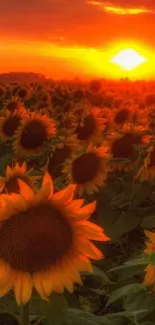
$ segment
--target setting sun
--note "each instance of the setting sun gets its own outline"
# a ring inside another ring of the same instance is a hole
[[[110,61],[113,63],[120,65],[123,69],[124,70],[131,70],[138,66],[147,61],[147,59],[142,56],[135,51],[136,50],[130,49],[126,49],[121,51]]]

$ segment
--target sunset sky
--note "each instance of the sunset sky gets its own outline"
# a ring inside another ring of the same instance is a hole
[[[144,67],[137,68],[134,76],[152,76],[155,72],[155,43],[154,39],[155,21],[155,0],[115,0],[111,1],[97,0],[6,0],[0,2],[0,72],[19,71],[32,71],[42,73],[49,77],[56,78],[70,78],[76,76],[82,76],[86,77],[97,76],[112,76],[112,67],[109,61],[120,49],[133,48],[146,57],[148,60]],[[114,75],[123,76],[128,73],[116,69]]]

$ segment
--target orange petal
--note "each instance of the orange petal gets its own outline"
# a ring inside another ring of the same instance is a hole
[[[34,198],[34,194],[32,190],[29,185],[24,182],[23,180],[19,179],[17,179],[20,189],[20,193],[26,200],[30,200]]]
[[[52,196],[54,191],[54,187],[52,179],[49,173],[47,172],[46,172],[43,178],[43,182],[42,185],[43,189],[45,187],[50,187],[50,196]]]
[[[77,243],[77,248],[80,253],[89,257],[90,258],[94,259],[95,260],[101,259],[103,256],[103,255],[99,250],[99,249],[92,244],[88,239],[85,239],[81,237],[79,239],[79,243]]]
[[[58,204],[62,205],[61,204],[65,205],[69,204],[72,200],[74,196],[75,186],[72,184],[70,185],[66,188],[58,192],[53,195],[52,199],[54,202],[54,203]]]

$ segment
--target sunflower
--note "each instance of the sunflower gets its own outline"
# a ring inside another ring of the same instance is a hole
[[[136,168],[136,166],[138,155],[135,149],[136,145],[137,146],[145,145],[148,141],[149,137],[145,135],[144,134],[145,129],[142,127],[136,126],[138,127],[131,127],[130,125],[126,125],[128,126],[125,126],[122,133],[116,132],[112,133],[110,137],[108,142],[107,142],[111,149],[111,154],[115,162],[111,165],[113,170],[129,170],[131,166],[133,168],[131,169]],[[122,160],[126,160],[126,162],[124,161]]]
[[[55,135],[56,131],[56,129],[53,120],[48,117],[47,115],[43,115],[38,113],[32,112],[30,115],[25,118],[22,122],[22,126],[18,128],[18,129],[15,135],[14,148],[14,150],[17,156],[23,157],[24,156],[33,154],[40,151],[42,148],[45,142],[46,141]]]
[[[12,113],[16,110],[21,110],[19,111],[23,110],[26,111],[26,110],[18,97],[14,96],[12,96],[12,98],[5,101],[5,104],[4,111],[8,110],[9,111]]]
[[[146,268],[145,270],[146,274],[144,279],[144,283],[146,286],[150,286],[153,285],[153,291],[155,291],[155,265],[153,265],[149,264]],[[155,234],[154,232],[146,231],[145,230],[145,234],[149,239],[150,240],[146,242],[146,250],[145,248],[144,252],[146,255],[150,255],[150,254],[155,252]]]
[[[89,195],[93,194],[93,192],[97,192],[99,187],[103,185],[104,181],[106,180],[107,174],[109,170],[107,163],[108,159],[109,159],[108,148],[104,146],[96,147],[89,146],[84,153],[79,154],[73,157],[67,161],[66,165],[62,171],[66,173],[68,181],[76,185],[76,190],[79,195],[80,196],[86,193]]]
[[[15,95],[19,97],[19,98],[23,100],[27,100],[30,99],[31,95],[31,91],[30,87],[26,86],[23,85],[23,86],[18,87],[18,88],[15,93]]]
[[[46,167],[44,167],[44,171],[45,170],[47,169],[49,174],[54,178],[56,178],[62,175],[63,165],[66,160],[71,157],[71,156],[74,152],[78,150],[79,146],[79,144],[77,140],[75,135],[72,136],[68,137],[67,137],[64,139],[62,139],[62,142],[55,145],[54,149],[49,158]]]
[[[32,170],[31,168],[28,172],[26,162],[23,162],[21,166],[20,166],[18,162],[11,168],[9,165],[7,167],[6,166],[5,177],[0,177],[0,189],[1,193],[9,193],[7,194],[14,193],[19,193],[19,190],[18,179],[20,179],[22,180],[32,188],[33,188],[35,183],[38,179],[40,177],[36,176],[31,176],[29,175]]]
[[[121,107],[120,109],[116,109],[116,113],[115,111],[113,119],[114,123],[114,124],[116,128],[119,127],[120,127],[126,123],[131,119],[133,113],[130,107]]]
[[[102,228],[88,221],[89,218],[95,209],[96,201],[82,207],[84,199],[73,200],[75,186],[71,185],[53,195],[53,183],[49,175],[45,174],[42,187],[38,193],[34,194],[31,188],[19,179],[20,194],[13,194],[9,195],[5,194],[1,195],[0,222],[1,220],[0,235],[0,297],[6,294],[13,288],[18,305],[27,303],[31,297],[33,286],[42,298],[47,300],[53,291],[62,294],[65,288],[72,293],[74,289],[72,284],[77,283],[82,284],[80,275],[80,271],[87,271],[92,272],[92,267],[90,259],[102,259],[103,255],[90,240],[105,241],[110,240],[104,233]]]
[[[1,117],[0,118],[0,136],[3,141],[5,141],[9,140],[13,138],[13,136],[21,124],[22,120],[26,115],[25,115],[24,111],[16,110],[12,113],[10,111],[6,110],[5,116]]]
[[[103,128],[104,130],[104,124],[105,120],[102,116],[101,118],[101,110],[99,109],[95,109],[95,108],[91,110],[86,117],[84,117],[83,121],[76,127],[75,132],[77,135],[78,140],[88,142],[95,142],[99,140],[102,134]]]

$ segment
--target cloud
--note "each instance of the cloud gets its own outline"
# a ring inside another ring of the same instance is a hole
[[[122,15],[134,15],[147,13],[155,13],[155,4],[154,6],[151,0],[146,1],[142,0],[136,1],[128,1],[130,0],[125,1],[121,1],[115,0],[107,2],[108,1],[98,0],[87,0],[88,5],[89,4],[97,7],[105,12]]]

